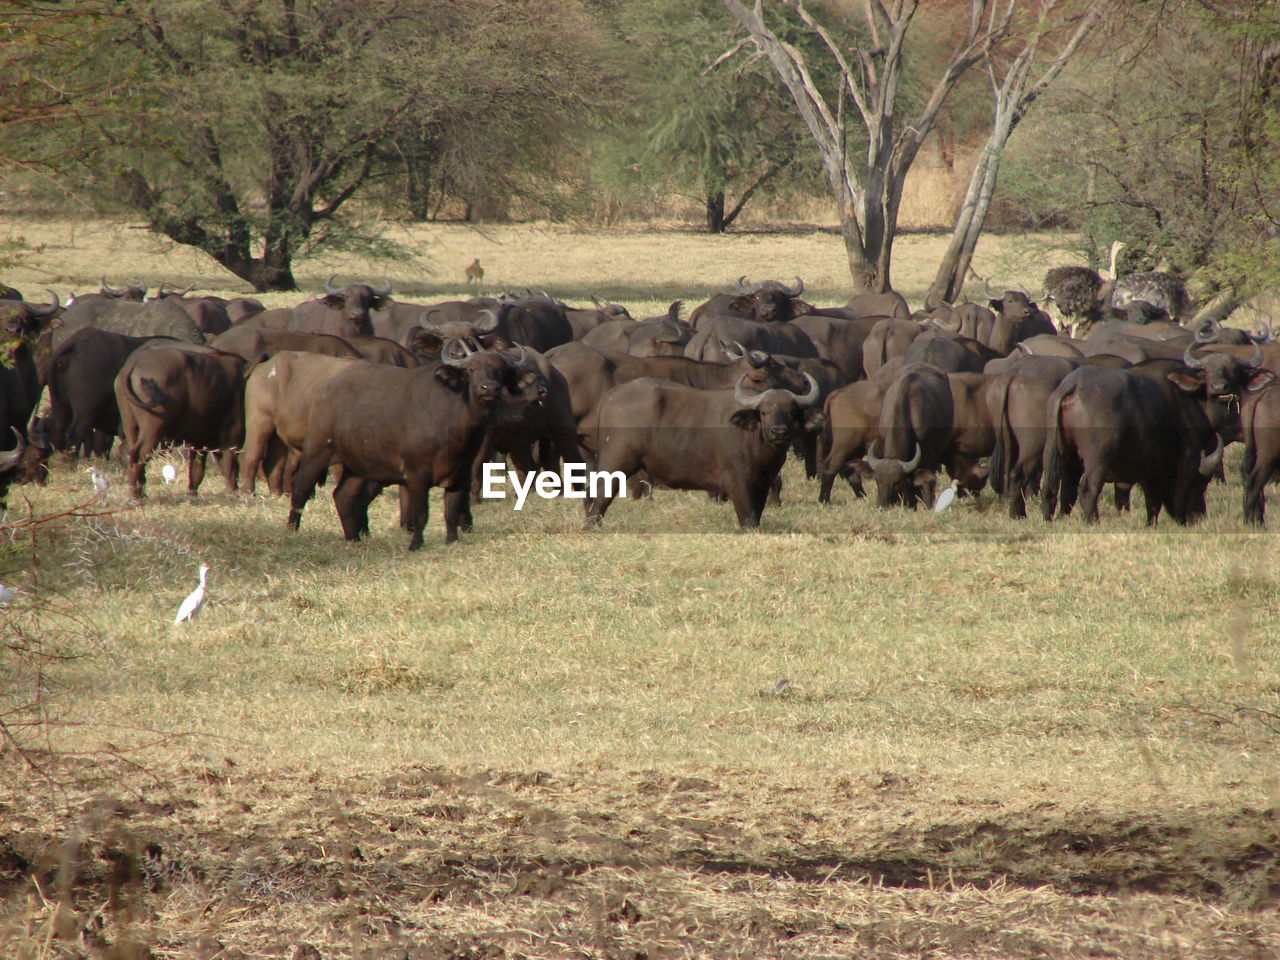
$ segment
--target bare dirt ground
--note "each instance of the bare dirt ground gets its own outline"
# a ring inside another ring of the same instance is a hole
[[[1172,793],[1161,809],[1106,814],[1051,802],[1012,811],[990,803],[933,803],[902,778],[877,774],[793,788],[725,771],[702,777],[593,771],[562,777],[536,771],[405,769],[392,776],[333,777],[321,772],[246,770],[220,755],[203,755],[158,777],[103,758],[62,769],[62,792],[48,807],[30,803],[43,790],[27,776],[11,780],[0,796],[0,946],[5,957],[329,958],[670,957],[1272,957],[1279,952],[1280,814],[1275,810],[1183,808]],[[66,809],[75,828],[64,835],[52,818]]]

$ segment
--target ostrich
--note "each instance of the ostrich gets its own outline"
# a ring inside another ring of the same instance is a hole
[[[1054,300],[1067,322],[1078,327],[1073,333],[1079,335],[1095,322],[1100,321],[1109,305],[1116,280],[1116,262],[1119,251],[1127,245],[1122,240],[1111,243],[1108,268],[1104,271],[1097,271],[1087,267],[1072,266],[1056,267],[1049,270],[1044,279],[1044,300]]]
[[[1191,310],[1191,302],[1184,281],[1174,274],[1157,271],[1130,274],[1115,281],[1111,294],[1111,306],[1120,311],[1133,301],[1144,301],[1165,311],[1173,320],[1178,321]]]

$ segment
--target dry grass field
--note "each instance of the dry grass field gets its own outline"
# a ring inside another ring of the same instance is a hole
[[[152,461],[148,500],[129,507],[118,463],[99,502],[79,465],[59,461],[48,486],[14,488],[0,546],[0,581],[28,588],[0,617],[5,643],[1,716],[11,737],[0,755],[0,957],[318,958],[1031,957],[1270,957],[1280,955],[1280,604],[1274,535],[1242,527],[1236,451],[1199,527],[1144,529],[1139,509],[1087,531],[1079,522],[1011,521],[989,495],[942,515],[878,510],[841,487],[827,508],[796,464],[787,464],[782,506],[766,510],[760,533],[736,533],[731,508],[685,492],[614,504],[603,530],[584,532],[576,502],[479,503],[475,531],[446,549],[437,496],[423,551],[410,555],[390,497],[374,503],[370,541],[346,545],[323,489],[294,535],[285,531],[283,501],[231,497],[211,470],[198,498],[174,495]],[[667,229],[578,232],[558,226],[414,228],[418,263],[308,262],[299,274],[311,291],[331,272],[390,277],[407,300],[459,295],[464,264],[481,257],[488,289],[539,287],[571,301],[597,292],[644,312],[699,298],[739,276],[802,276],[819,304],[848,297],[839,237],[819,232],[709,237]],[[190,253],[171,250],[124,224],[13,224],[40,252],[9,283],[87,289],[100,275],[246,292]],[[977,271],[1032,291],[1067,240],[1006,237],[983,241]],[[899,284],[914,302],[926,288],[942,239],[910,235],[899,242]],[[209,606],[193,625],[171,624],[202,560],[212,565]],[[35,667],[30,642],[75,656]]]

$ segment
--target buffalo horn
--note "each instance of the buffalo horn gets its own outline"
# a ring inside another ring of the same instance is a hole
[[[1215,433],[1216,444],[1214,450],[1208,455],[1202,454],[1199,466],[1199,472],[1202,477],[1210,477],[1216,472],[1221,461],[1224,447],[1221,436]]]
[[[796,401],[799,406],[806,408],[815,403],[819,396],[820,392],[819,384],[813,376],[806,372],[802,375],[804,375],[810,386],[804,395],[796,395]]]
[[[1261,367],[1263,360],[1263,352],[1260,345],[1255,341],[1253,344],[1254,350],[1254,354],[1246,363],[1247,366],[1254,367]]]
[[[676,300],[670,304],[667,312],[667,316],[671,321],[679,321],[680,312],[684,302],[683,300]]]
[[[794,287],[783,287],[783,291],[789,298],[797,298],[804,292],[804,282],[799,276],[795,276],[796,284]]]
[[[747,277],[744,275],[737,279],[734,289],[736,293],[742,293],[746,292],[745,290]]]
[[[331,295],[340,293],[340,289],[333,285],[333,282],[336,277],[336,274],[332,274],[326,281],[324,287],[326,294]]]
[[[746,378],[746,373],[735,382],[734,391],[734,398],[736,403],[741,407],[753,409],[758,407],[763,399],[765,393],[749,394],[743,392],[742,388],[743,382]]]
[[[741,359],[744,355],[745,351],[736,353],[729,344],[722,340],[719,341],[722,350],[732,363]],[[740,349],[742,345],[738,345]]]
[[[507,357],[513,368],[518,369],[536,369],[528,354],[524,346],[520,344],[516,344],[515,349],[519,351],[518,356],[514,358]]]
[[[24,453],[26,444],[25,439],[19,430],[15,426],[11,428],[17,440],[17,447],[12,451],[0,453],[0,473],[6,472],[15,468],[21,459]]]
[[[443,345],[440,352],[440,359],[443,364],[455,367],[461,367],[465,365],[466,359],[476,351],[471,350],[464,341],[453,337]],[[462,356],[456,356],[457,350],[461,350]]]
[[[606,305],[601,302],[596,295],[590,295],[590,299],[595,305],[597,309],[603,312],[608,312]]]
[[[1182,359],[1185,366],[1192,367],[1203,367],[1204,363],[1193,355],[1193,352],[1195,344],[1189,344],[1184,351]]]
[[[122,289],[117,289],[112,287],[108,284],[107,277],[104,275],[101,280],[101,286],[104,293],[112,295],[118,295],[126,292]]]
[[[473,322],[474,329],[481,333],[489,333],[493,331],[497,328],[499,321],[499,317],[497,312],[489,308],[483,308],[478,312],[486,320]]]
[[[920,464],[922,457],[922,450],[920,444],[916,441],[914,457],[909,461],[896,461],[904,474],[913,472]],[[889,458],[877,458],[873,453],[875,441],[869,447],[864,459],[873,469],[877,468]]]
[[[378,296],[385,297],[390,297],[392,290],[392,284],[389,278],[384,277],[384,283],[385,285],[383,289],[375,291]]]
[[[47,292],[52,296],[51,306],[47,308],[40,308],[33,305],[27,306],[31,316],[38,319],[43,319],[54,315],[61,309],[61,305],[57,292],[46,287]]]
[[[1221,330],[1221,325],[1217,320],[1210,319],[1205,321],[1199,330],[1195,332],[1194,339],[1196,343],[1202,344],[1215,342],[1219,337]]]

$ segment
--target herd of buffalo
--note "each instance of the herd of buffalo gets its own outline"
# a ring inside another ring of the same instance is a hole
[[[1244,519],[1256,525],[1264,521],[1264,487],[1280,467],[1280,349],[1269,329],[1250,333],[1210,321],[1183,327],[1188,298],[1158,273],[1101,288],[1091,271],[1062,267],[1045,278],[1069,336],[1025,292],[914,313],[897,293],[856,295],[845,306],[820,308],[803,301],[804,283],[745,282],[680,316],[680,301],[662,316],[640,320],[608,300],[575,309],[542,292],[417,305],[393,300],[390,285],[326,283],[324,296],[285,308],[174,291],[104,285],[99,293],[38,304],[0,286],[0,305],[8,362],[0,371],[0,503],[14,480],[41,482],[52,450],[105,457],[120,436],[131,497],[143,497],[147,462],[162,443],[190,448],[188,489],[196,492],[212,451],[231,489],[252,494],[261,477],[274,494],[289,494],[291,529],[326,474],[346,539],[367,533],[369,503],[385,485],[397,485],[411,550],[421,547],[430,486],[443,487],[447,541],[471,527],[471,496],[483,462],[508,459],[519,472],[582,462],[660,487],[701,490],[731,501],[742,527],[757,526],[788,452],[796,452],[827,503],[837,475],[863,497],[863,481],[874,480],[878,505],[931,503],[943,468],[968,493],[990,485],[1023,517],[1028,493],[1037,495],[1046,520],[1079,506],[1085,521],[1096,522],[1103,483],[1115,483],[1117,507],[1125,509],[1133,485],[1143,488],[1149,524],[1164,510],[1179,524],[1204,514],[1206,485],[1221,474],[1224,445],[1244,441]],[[611,497],[587,497],[587,518],[598,522]]]

